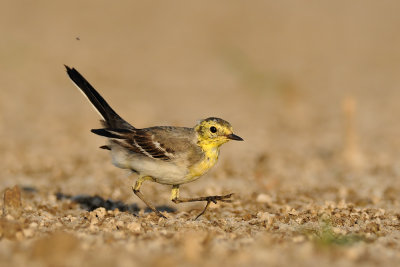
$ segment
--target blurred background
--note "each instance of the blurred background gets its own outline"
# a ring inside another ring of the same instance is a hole
[[[223,147],[222,160],[240,160],[242,165],[233,166],[244,172],[256,158],[267,153],[273,161],[277,152],[307,154],[319,150],[328,153],[340,151],[343,141],[343,100],[349,98],[357,107],[354,123],[364,152],[383,157],[399,148],[397,118],[400,80],[396,78],[400,67],[399,6],[396,1],[337,1],[333,2],[255,1],[250,4],[244,1],[227,1],[192,3],[181,1],[121,2],[117,4],[106,1],[69,1],[64,3],[48,1],[18,1],[9,3],[1,10],[0,93],[1,145],[5,155],[2,161],[3,169],[29,167],[35,172],[41,169],[39,161],[47,161],[48,167],[69,162],[74,155],[93,160],[106,153],[95,148],[105,141],[91,134],[89,129],[98,127],[98,116],[72,85],[66,76],[63,64],[77,68],[105,97],[121,116],[137,127],[160,125],[193,126],[197,120],[211,116],[218,116],[231,122],[237,133],[245,139],[245,143],[231,143]]]
[[[356,201],[371,198],[367,202],[381,208],[398,208],[398,201],[392,199],[399,188],[400,156],[399,128],[400,70],[400,3],[396,1],[201,1],[51,1],[8,1],[2,4],[0,15],[0,148],[2,156],[0,163],[0,189],[18,184],[53,193],[60,191],[67,194],[95,194],[141,205],[131,194],[130,186],[134,179],[111,165],[107,152],[97,149],[105,140],[90,133],[90,129],[99,127],[97,114],[68,79],[63,64],[74,67],[84,75],[122,117],[138,128],[159,125],[194,126],[199,119],[215,116],[228,120],[245,142],[231,142],[222,147],[220,162],[210,173],[197,182],[183,186],[182,195],[218,194],[233,191],[243,198],[265,194],[274,197],[282,190],[291,194],[311,191],[315,202],[344,199]],[[169,204],[170,187],[148,183],[143,189],[157,204]]]

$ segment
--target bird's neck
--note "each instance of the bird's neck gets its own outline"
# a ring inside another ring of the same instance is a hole
[[[198,144],[203,151],[204,151],[205,155],[210,157],[214,157],[218,158],[219,153],[219,149],[221,145],[221,144],[213,142],[205,141],[199,141]]]
[[[218,159],[219,153],[219,146],[214,146],[204,145],[203,143],[203,147],[199,142],[199,146],[203,149],[204,155],[203,159],[194,165],[193,165],[188,174],[186,178],[187,182],[195,180],[207,172],[210,168],[214,166]]]
[[[199,145],[203,151],[204,153],[204,157],[203,162],[202,164],[208,168],[210,168],[213,166],[214,166],[218,159],[220,150],[220,145],[216,145],[212,143],[203,144],[199,143]]]

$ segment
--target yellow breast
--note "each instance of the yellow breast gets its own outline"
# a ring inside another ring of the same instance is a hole
[[[194,165],[190,168],[189,167],[189,172],[187,176],[185,177],[186,183],[189,182],[193,181],[205,174],[210,168],[214,166],[218,159],[219,153],[219,147],[211,146],[209,147],[205,145],[201,146],[204,152],[204,156],[203,160]]]

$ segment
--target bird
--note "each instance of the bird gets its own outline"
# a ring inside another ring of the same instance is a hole
[[[234,133],[231,124],[225,120],[215,117],[210,117],[201,120],[193,127],[157,126],[145,128],[136,128],[118,115],[105,100],[83,76],[74,68],[64,65],[67,73],[72,82],[89,101],[101,117],[102,128],[92,129],[91,132],[100,136],[107,138],[107,144],[100,147],[110,152],[112,163],[117,167],[130,170],[138,175],[136,182],[132,185],[132,191],[140,199],[159,217],[166,218],[162,213],[157,210],[153,204],[144,197],[140,190],[143,182],[150,181],[166,185],[172,186],[171,199],[174,203],[193,202],[199,201],[206,202],[205,207],[195,220],[205,213],[210,203],[225,202],[230,202],[233,194],[208,196],[203,197],[183,198],[179,196],[179,189],[180,185],[195,181],[205,174],[212,167],[216,164],[220,153],[220,146],[230,140],[243,141],[243,139]]]

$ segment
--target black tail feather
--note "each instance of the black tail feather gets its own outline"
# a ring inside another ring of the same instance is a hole
[[[86,96],[103,118],[104,119],[104,123],[106,127],[114,128],[129,129],[134,129],[134,127],[120,117],[109,105],[104,99],[93,87],[76,69],[68,67],[69,66],[63,65],[66,67],[67,73],[70,78],[80,89]]]
[[[107,129],[92,129],[91,132],[96,134],[102,136],[110,138],[120,139],[124,139],[124,137],[115,133],[112,132]]]

